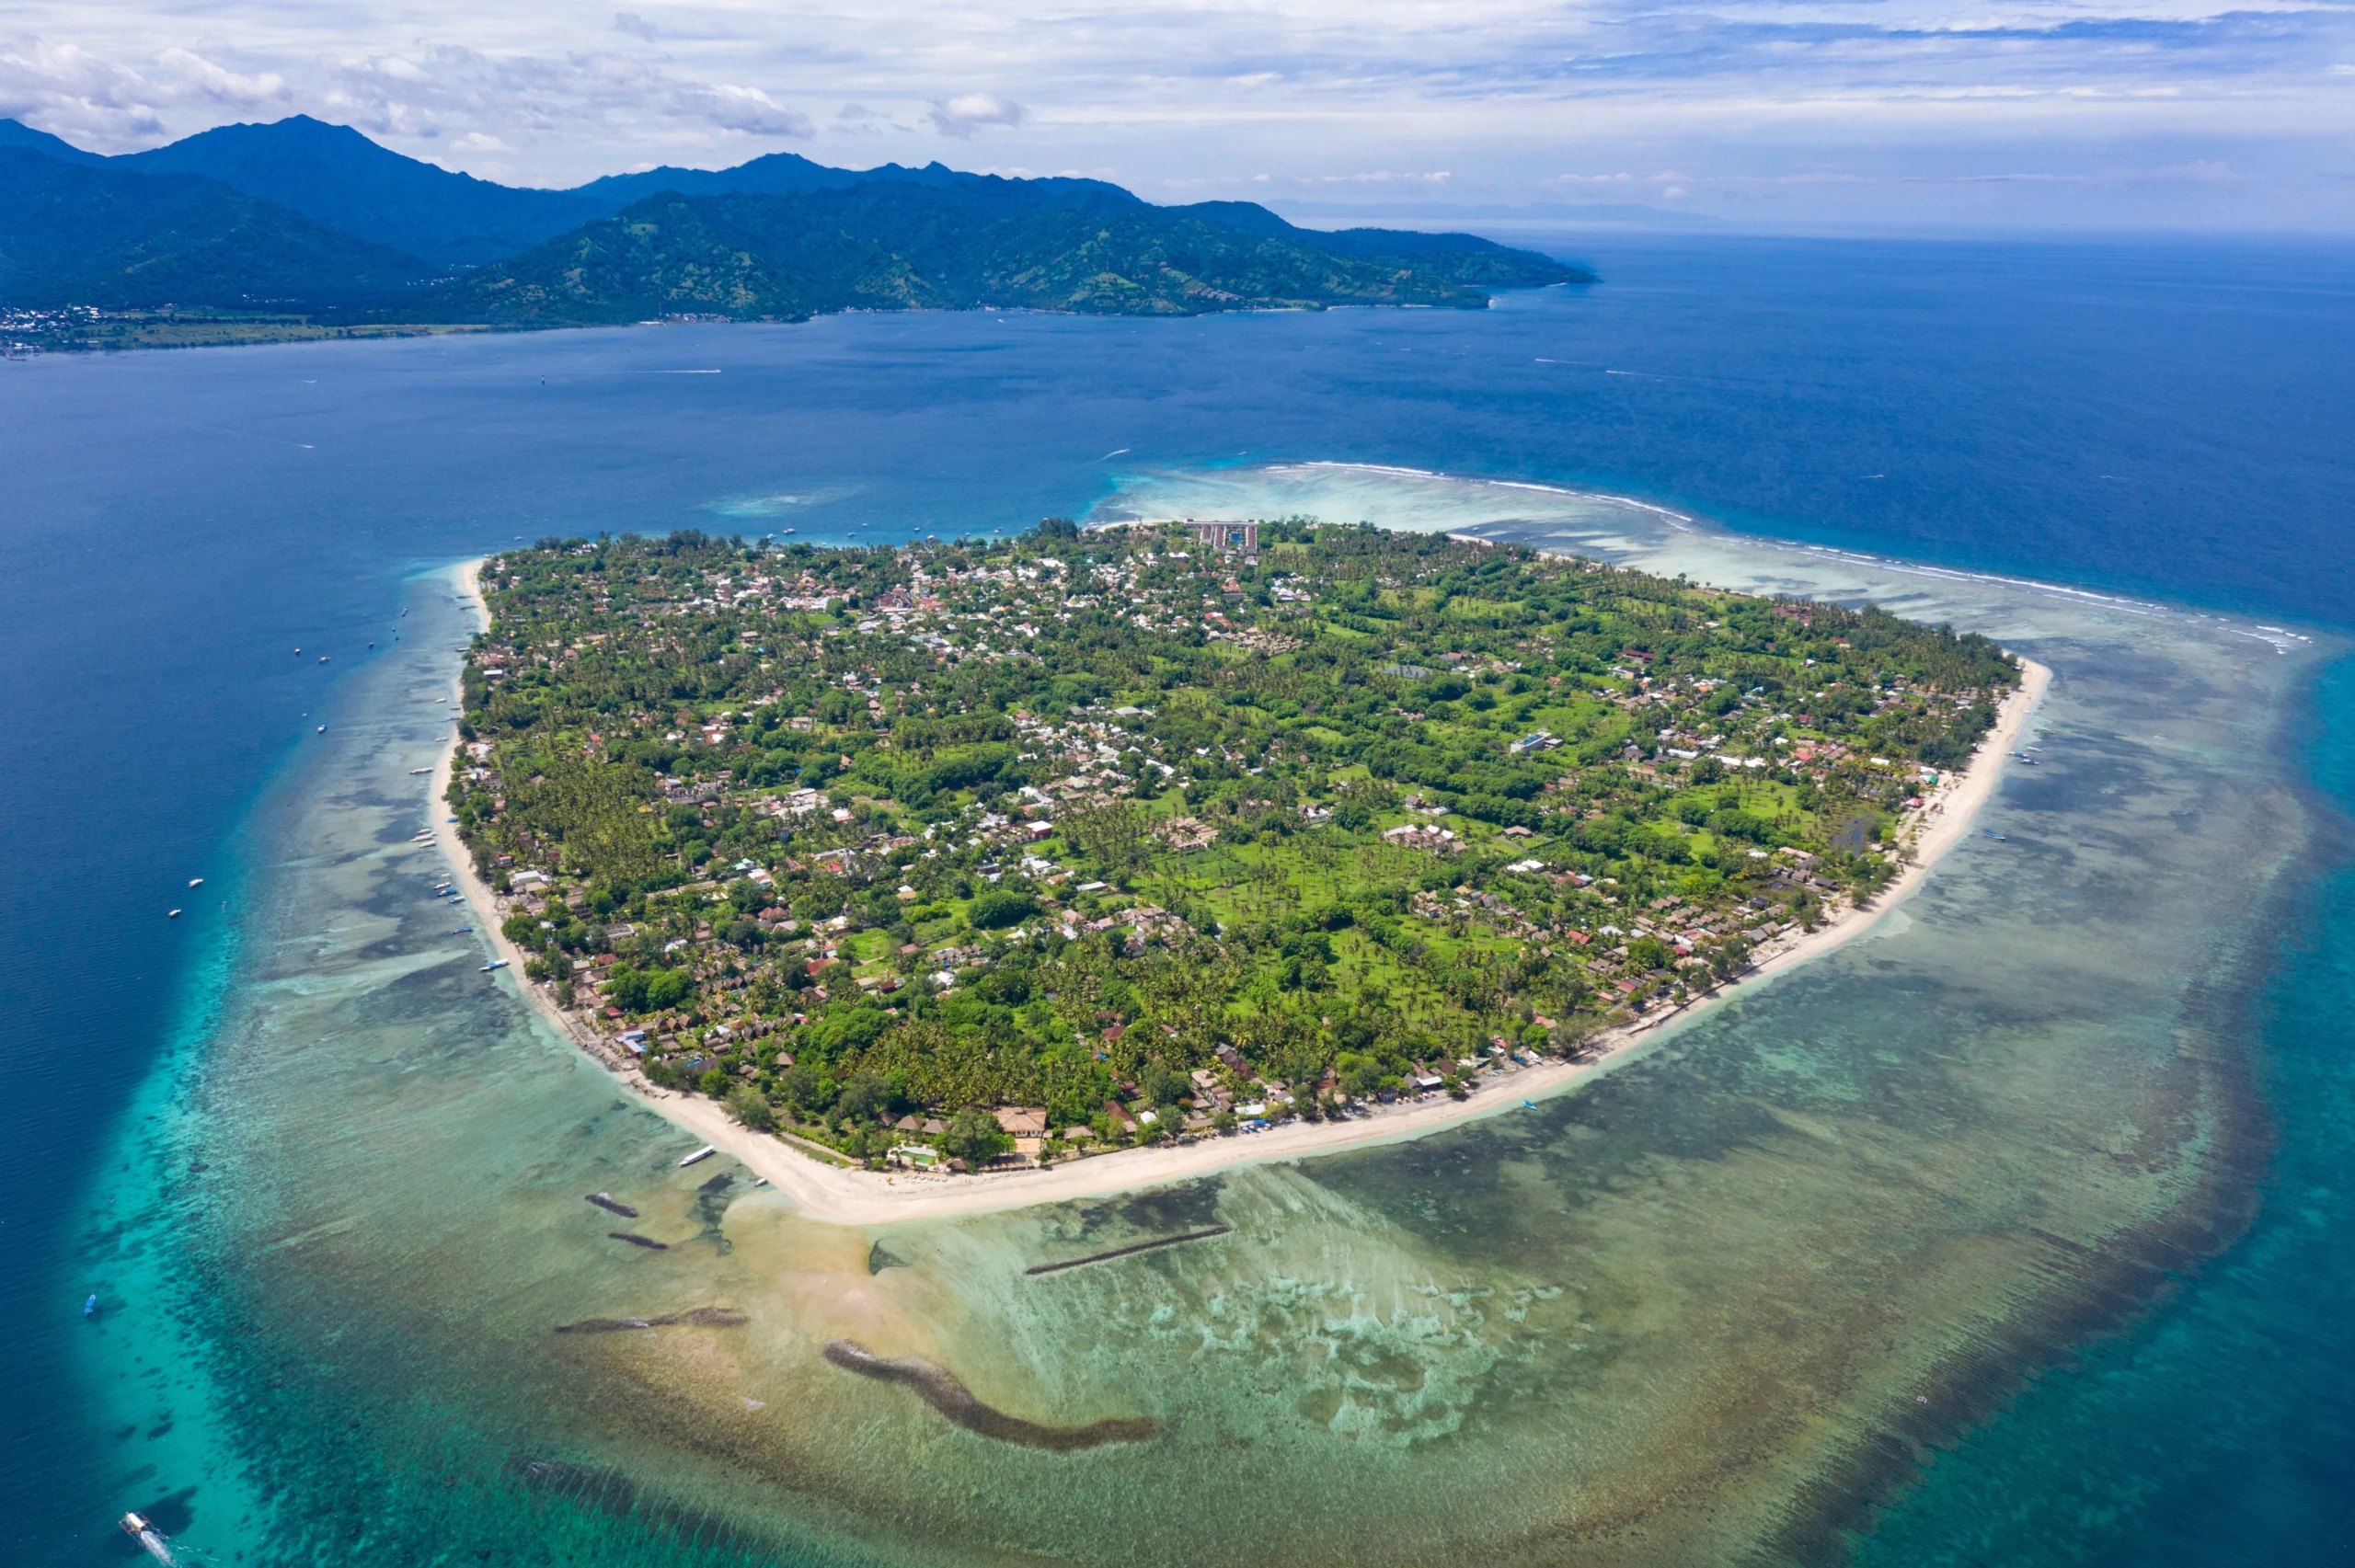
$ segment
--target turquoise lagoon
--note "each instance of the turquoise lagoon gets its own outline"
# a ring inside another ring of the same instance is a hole
[[[1129,1196],[864,1230],[816,1222],[720,1159],[679,1170],[688,1139],[552,1035],[430,892],[443,867],[409,841],[432,811],[415,776],[446,738],[454,649],[472,627],[441,572],[410,580],[406,639],[341,689],[329,732],[272,787],[242,831],[240,906],[178,1047],[127,1119],[90,1222],[122,1299],[77,1349],[134,1501],[157,1498],[200,1562],[1095,1563],[1765,1562],[1845,1557],[1885,1504],[1891,1539],[1939,1501],[2025,1382],[2095,1334],[2122,1333],[2250,1222],[2272,1136],[2251,1047],[2277,927],[2332,831],[2294,746],[2334,643],[2237,617],[1729,532],[1671,510],[1565,488],[1305,463],[1123,475],[1094,515],[1295,514],[1505,537],[1752,591],[1819,594],[1985,631],[2055,671],[2030,739],[1970,838],[1862,939],[1700,1014],[1583,1089],[1407,1144],[1227,1173]],[[1141,1419],[1143,1436],[1072,1451],[986,1436],[948,1422],[909,1388],[850,1375],[821,1354],[835,1337],[943,1367],[989,1406],[1043,1427]],[[1046,1276],[1027,1267],[1213,1224],[1226,1235]],[[636,1206],[660,1253],[615,1241],[598,1191]],[[558,1328],[699,1310],[706,1321],[603,1333]]]

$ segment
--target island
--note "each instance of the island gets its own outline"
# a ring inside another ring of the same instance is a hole
[[[465,656],[442,832],[528,990],[569,1035],[682,1122],[822,1208],[873,1213],[881,1196],[1010,1182],[1061,1191],[1040,1167],[1097,1166],[1090,1189],[1422,1129],[1549,1088],[1744,977],[1842,940],[1965,826],[1975,753],[2016,733],[2041,673],[1984,638],[1857,606],[1747,596],[1513,545],[1307,521],[1168,520],[1086,529],[1052,518],[1021,537],[838,548],[706,536],[547,538],[470,569],[487,624]]]

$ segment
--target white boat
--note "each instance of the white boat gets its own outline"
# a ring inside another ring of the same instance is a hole
[[[167,919],[178,919],[182,912],[181,910],[176,908],[167,911]]]
[[[161,1533],[149,1519],[134,1511],[124,1515],[119,1522],[120,1528],[156,1562],[177,1568],[177,1562]]]
[[[481,967],[481,972],[489,972],[508,967],[508,961],[503,959],[492,959]]]
[[[421,767],[409,770],[411,776],[429,774],[432,770],[429,767]]]
[[[682,1168],[692,1165],[714,1154],[716,1150],[713,1146],[706,1145],[686,1155],[678,1162],[678,1166]]]
[[[190,879],[188,886],[191,888],[202,887],[204,880],[201,876]]]

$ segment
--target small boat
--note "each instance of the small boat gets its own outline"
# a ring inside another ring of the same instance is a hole
[[[474,929],[470,926],[462,926],[447,933],[453,935],[471,933]]]
[[[432,770],[429,768],[416,768],[409,771],[412,776],[429,774]]]
[[[2005,835],[1989,830],[1982,830],[1982,837],[1998,841],[2007,841]]]
[[[162,1534],[147,1517],[135,1512],[125,1513],[119,1522],[120,1528],[156,1562],[177,1568],[177,1561],[172,1554]]]
[[[204,881],[203,877],[196,877],[190,880],[187,886],[191,888],[201,887]]]
[[[320,656],[317,662],[323,663],[329,662],[329,656]]]
[[[491,972],[508,967],[508,961],[503,959],[492,959],[481,967],[480,972]]]
[[[174,908],[167,911],[167,919],[176,919],[179,917],[182,912],[180,909]]]
[[[317,727],[317,733],[325,733],[327,727],[326,725],[323,724]]]
[[[1534,1102],[1528,1099],[1524,1098],[1522,1103],[1523,1108],[1529,1108],[1533,1109],[1536,1108]]]
[[[677,1163],[680,1168],[690,1166],[716,1153],[714,1146],[706,1145],[682,1158]]]
[[[86,1319],[95,1315],[98,1302],[98,1299],[94,1293],[86,1298],[82,1310],[82,1316]]]

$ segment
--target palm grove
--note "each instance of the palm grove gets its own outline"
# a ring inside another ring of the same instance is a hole
[[[463,764],[450,795],[477,867],[513,905],[505,925],[557,1001],[638,1053],[654,1081],[725,1098],[737,1116],[873,1160],[900,1145],[978,1162],[1006,1148],[998,1107],[1044,1108],[1044,1154],[1228,1130],[1240,1118],[1338,1116],[1364,1100],[1468,1090],[1497,1058],[1570,1052],[1604,1024],[1683,1001],[1741,968],[1752,945],[1878,888],[1893,874],[1900,816],[1928,779],[1966,761],[2018,672],[1993,644],[1876,611],[1737,596],[1578,559],[1302,520],[1261,526],[1249,551],[1172,524],[1085,532],[1055,519],[1018,540],[833,550],[705,537],[551,539],[486,563],[490,624],[465,665]]]

